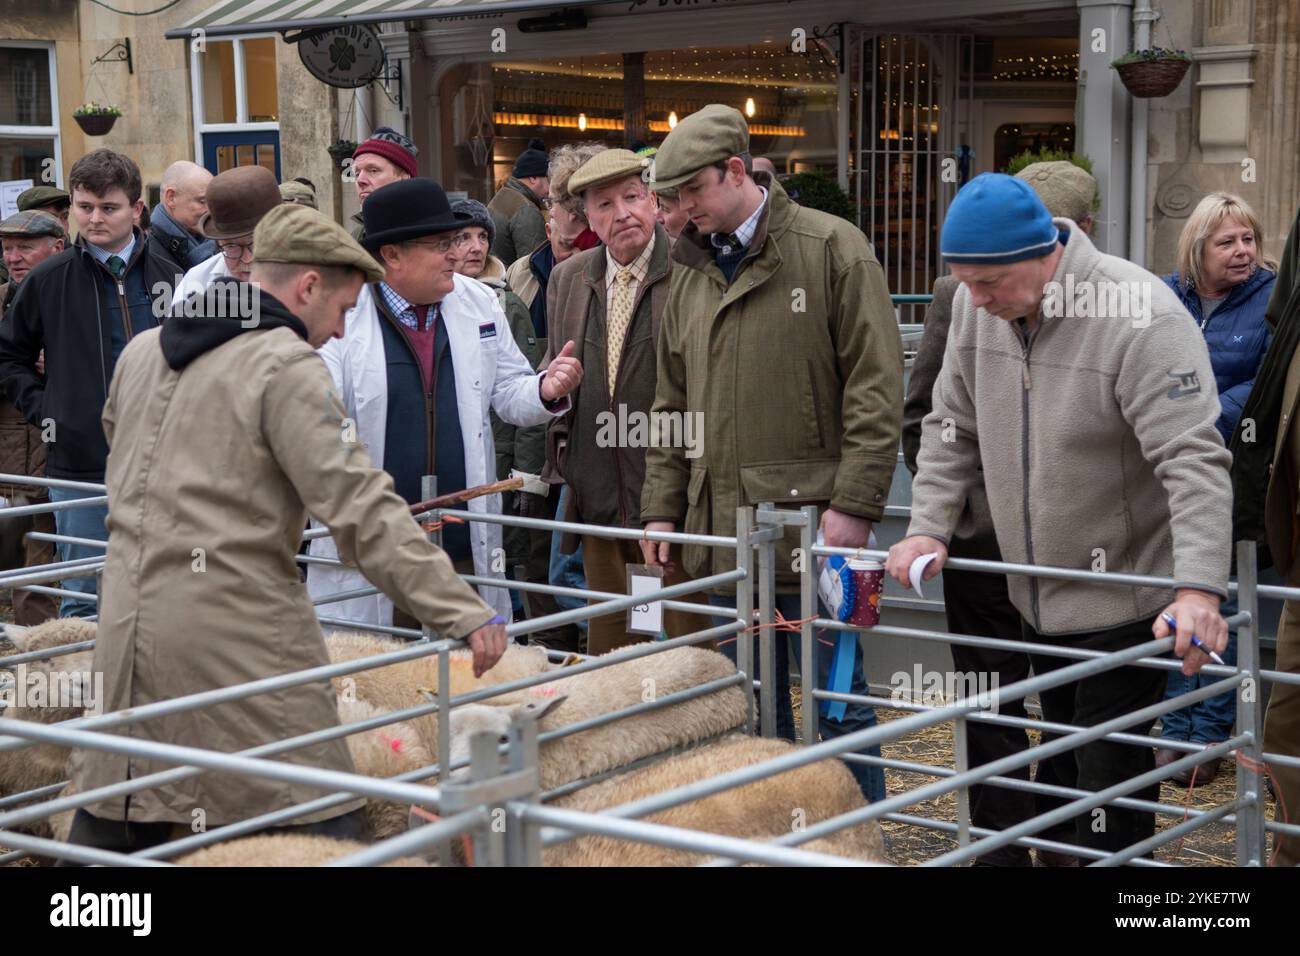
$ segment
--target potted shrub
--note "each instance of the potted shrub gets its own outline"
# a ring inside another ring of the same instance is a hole
[[[107,133],[113,126],[122,113],[118,107],[110,105],[102,105],[92,101],[77,107],[73,113],[73,118],[86,134],[92,136],[101,136]]]
[[[851,221],[853,217],[853,203],[849,196],[840,186],[835,177],[819,171],[809,171],[788,175],[780,179],[781,184],[792,200],[796,201],[799,205],[829,213]]]
[[[1161,48],[1153,48],[1129,53],[1112,62],[1112,66],[1117,70],[1124,85],[1133,96],[1141,98],[1164,97],[1175,90],[1190,67],[1192,58],[1184,51]]]
[[[351,140],[339,139],[326,148],[336,166],[341,169],[344,167],[345,161],[351,157],[359,144]]]

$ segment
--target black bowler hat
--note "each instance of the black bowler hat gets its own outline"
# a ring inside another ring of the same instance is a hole
[[[394,182],[381,187],[367,197],[362,207],[365,234],[360,243],[369,251],[374,252],[384,245],[460,229],[471,222],[473,217],[466,214],[453,212],[441,186],[430,179],[419,177]]]

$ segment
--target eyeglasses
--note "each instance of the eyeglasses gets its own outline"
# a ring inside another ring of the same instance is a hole
[[[239,243],[228,243],[219,245],[219,249],[225,258],[235,261],[240,261],[246,252],[251,260],[253,249],[252,243],[245,244]]]
[[[461,233],[454,236],[449,236],[434,240],[430,239],[409,240],[410,244],[420,245],[429,247],[441,254],[445,254],[453,248],[461,248],[469,239],[469,234]]]

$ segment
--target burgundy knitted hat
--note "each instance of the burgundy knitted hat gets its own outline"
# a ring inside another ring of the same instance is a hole
[[[417,175],[416,155],[419,150],[409,138],[388,127],[381,127],[374,130],[370,138],[360,144],[353,153],[354,160],[364,153],[373,153],[388,159],[412,177]]]

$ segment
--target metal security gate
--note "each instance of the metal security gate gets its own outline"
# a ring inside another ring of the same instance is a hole
[[[943,272],[938,250],[939,226],[956,191],[973,173],[973,117],[974,37],[970,35],[875,33],[860,28],[850,33],[851,85],[856,112],[849,154],[851,195],[855,198],[859,225],[868,236],[884,269],[891,294],[930,293],[934,279]],[[904,321],[920,321],[919,309],[914,317],[902,316]]]

